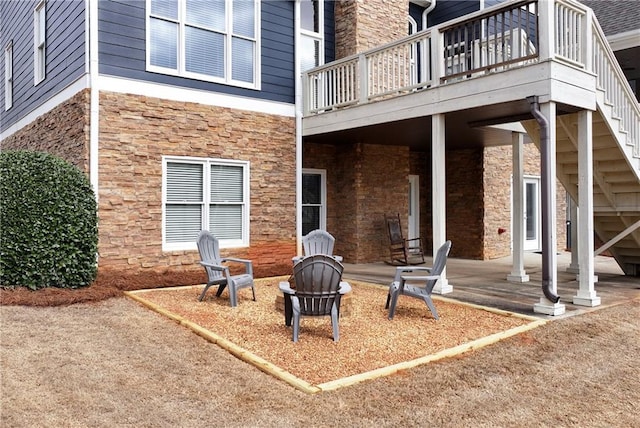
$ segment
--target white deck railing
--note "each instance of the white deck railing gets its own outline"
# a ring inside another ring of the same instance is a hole
[[[557,0],[553,2],[533,0],[522,0],[501,4],[423,31],[386,45],[315,68],[303,74],[304,102],[304,115],[310,115],[358,104],[364,104],[410,92],[426,90],[433,87],[550,59],[560,61],[596,74],[598,88],[604,91],[607,102],[611,104],[635,156],[640,158],[640,109],[619,65],[590,9],[575,0]]]
[[[389,44],[338,60],[310,70],[303,74],[304,114],[309,115],[357,104],[362,104],[408,92],[427,89],[431,87],[527,64],[538,59],[538,0],[522,0],[509,3],[505,6],[488,9],[409,36]]]

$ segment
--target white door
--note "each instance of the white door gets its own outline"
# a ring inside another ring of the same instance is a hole
[[[408,233],[407,238],[415,238],[420,237],[419,216],[419,175],[409,175],[409,193],[408,197],[409,201],[408,226]]]
[[[524,250],[537,251],[541,249],[541,199],[540,178],[530,178],[524,178],[524,192],[525,196],[524,201],[524,229],[525,235]]]

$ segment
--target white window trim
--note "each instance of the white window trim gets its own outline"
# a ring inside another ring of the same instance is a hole
[[[204,176],[203,187],[203,214],[201,220],[201,229],[208,229],[208,199],[210,183],[209,177],[210,171],[207,165],[230,165],[243,167],[243,193],[244,197],[243,204],[242,240],[220,240],[220,248],[229,248],[248,247],[250,234],[249,228],[250,224],[250,161],[243,161],[213,158],[162,156],[162,251],[171,251],[197,250],[196,240],[186,243],[166,243],[166,234],[167,174],[167,163],[176,163],[201,164],[205,166],[203,172]]]
[[[327,206],[327,197],[326,174],[326,170],[322,169],[317,169],[303,168],[302,174],[319,175],[321,176],[321,193],[320,216],[320,221],[319,228],[322,230],[326,230]],[[302,206],[312,206],[317,204],[302,204]]]
[[[314,40],[319,41],[319,55],[318,62],[317,66],[322,66],[325,62],[325,44],[324,35],[325,31],[324,24],[324,0],[318,0],[318,32],[312,31],[302,28],[302,25],[300,25],[300,33],[302,37],[310,38]]]
[[[146,37],[146,70],[150,72],[187,78],[258,90],[261,90],[261,2],[258,0],[254,1],[255,31],[255,37],[252,39],[244,38],[247,40],[253,40],[255,43],[254,62],[254,82],[250,83],[232,79],[232,61],[231,38],[228,31],[225,34],[225,77],[221,78],[197,73],[189,72],[185,70],[184,59],[184,29],[185,25],[184,20],[186,4],[184,0],[179,0],[179,9],[177,21],[179,26],[178,64],[177,69],[168,68],[157,66],[151,64],[151,47],[150,32],[151,10],[151,0],[146,0]],[[226,14],[226,28],[232,28],[232,13]],[[232,10],[231,6],[234,0],[222,0],[226,2],[226,10]]]
[[[4,50],[4,66],[5,70],[4,81],[4,86],[5,110],[9,110],[13,105],[13,42],[9,41]]]
[[[37,85],[45,79],[46,75],[46,0],[41,0],[34,9],[34,85]],[[40,27],[40,20],[43,20],[44,34],[41,34]]]

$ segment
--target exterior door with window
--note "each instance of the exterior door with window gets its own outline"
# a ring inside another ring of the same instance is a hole
[[[310,232],[317,229],[326,230],[326,171],[320,170],[304,169],[302,177],[302,236],[306,235]]]
[[[524,209],[524,229],[525,233],[524,250],[536,251],[541,249],[541,199],[540,178],[529,177],[524,179],[525,204]]]

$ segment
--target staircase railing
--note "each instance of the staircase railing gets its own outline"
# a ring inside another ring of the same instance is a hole
[[[591,69],[597,76],[596,80],[598,88],[604,92],[606,102],[610,105],[616,118],[620,120],[622,133],[626,135],[626,144],[630,146],[634,157],[640,158],[640,105],[637,101],[622,70],[611,49],[601,28],[596,20],[592,20],[592,44],[593,48]]]

